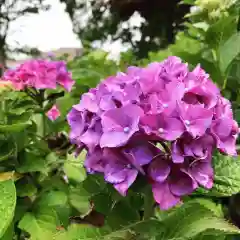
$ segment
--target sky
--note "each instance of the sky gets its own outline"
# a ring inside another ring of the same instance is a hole
[[[7,40],[10,45],[19,47],[23,46],[27,46],[35,48],[45,52],[53,50],[60,48],[76,48],[81,47],[81,42],[73,32],[72,28],[72,24],[68,14],[64,11],[65,5],[57,0],[47,0],[47,3],[51,5],[50,10],[42,12],[32,15],[20,18],[14,22],[10,25],[10,29],[9,36]],[[106,51],[110,52],[110,58],[117,59],[121,51],[124,51],[128,49],[128,47],[123,45],[120,40],[110,44],[110,41],[106,41],[101,47]],[[141,17],[134,14],[128,23],[122,23],[123,27],[132,27],[135,25],[139,25],[144,20]],[[136,38],[139,38],[139,33],[136,33]]]
[[[81,43],[77,37],[74,34],[72,30],[72,24],[70,19],[68,15],[64,11],[64,4],[60,4],[58,0],[47,0],[51,5],[51,9],[47,11],[32,15],[20,18],[11,24],[10,28],[10,32],[8,40],[8,43],[15,47],[17,45],[22,46],[26,45],[30,47],[35,47],[43,51],[48,51],[62,47],[80,47]]]

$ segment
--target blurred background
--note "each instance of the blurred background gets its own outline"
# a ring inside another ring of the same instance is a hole
[[[73,77],[77,84],[87,87],[95,87],[100,80],[119,71],[125,71],[129,65],[144,66],[150,62],[161,61],[170,55],[174,55],[189,63],[190,68],[199,64],[206,70],[221,89],[223,94],[238,106],[240,86],[240,0],[169,0],[165,1],[157,0],[0,0],[0,63],[2,67],[14,67],[28,58],[47,58],[51,57],[67,59],[68,67],[72,72]]]
[[[113,59],[119,59],[120,53],[131,50],[138,59],[147,57],[150,51],[156,51],[174,42],[175,36],[178,31],[184,29],[184,16],[189,12],[190,6],[185,4],[179,4],[180,1],[176,0],[161,1],[157,0],[0,0],[0,60],[1,64],[11,67],[15,65],[30,56],[47,56],[50,51],[59,56],[66,53],[73,57],[80,55],[84,47],[89,46],[96,48],[100,48],[110,53],[109,57]]]

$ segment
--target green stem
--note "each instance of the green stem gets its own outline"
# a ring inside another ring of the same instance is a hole
[[[153,216],[154,212],[154,201],[152,192],[150,187],[147,187],[145,192],[144,199],[144,217],[143,215],[144,220],[148,220],[149,219]]]
[[[44,111],[41,116],[41,121],[42,119],[41,123],[42,127],[41,135],[43,139],[45,139],[46,133],[46,117]]]
[[[1,111],[2,119],[1,119],[5,125],[6,123],[7,125],[7,118],[5,114],[6,114],[6,102],[3,100],[5,99],[1,99]]]
[[[42,114],[41,119],[42,117],[42,123],[41,121],[42,127],[42,134],[41,134],[43,138],[45,138],[46,132],[46,126],[47,126],[46,122],[46,118],[44,110],[44,92],[46,91],[42,90],[39,90],[38,96],[39,98],[39,105],[42,111],[43,111]]]

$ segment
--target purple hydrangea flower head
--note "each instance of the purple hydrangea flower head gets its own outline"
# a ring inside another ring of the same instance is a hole
[[[199,65],[192,71],[188,70],[188,65],[184,63],[177,57],[170,57],[162,62],[154,62],[145,67],[129,67],[125,73],[122,72],[108,78],[87,93],[83,94],[80,103],[74,106],[68,115],[68,122],[71,128],[70,137],[72,143],[76,145],[79,152],[84,147],[87,151],[85,166],[89,173],[95,173],[102,174],[107,183],[111,183],[119,193],[125,196],[131,186],[137,179],[139,175],[147,179],[152,188],[154,199],[159,205],[161,209],[168,209],[182,202],[182,197],[191,193],[200,186],[210,190],[214,183],[214,173],[212,165],[212,156],[215,149],[230,155],[236,155],[236,141],[239,131],[238,125],[234,119],[230,102],[221,95],[220,91],[207,74]]]

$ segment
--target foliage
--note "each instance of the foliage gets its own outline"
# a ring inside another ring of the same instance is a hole
[[[104,78],[124,69],[132,64],[145,65],[150,62],[159,61],[170,55],[179,56],[193,66],[200,63],[222,90],[222,93],[232,101],[236,118],[240,121],[239,98],[240,72],[239,6],[238,2],[226,7],[217,17],[212,18],[212,9],[207,6],[208,12],[204,10],[190,15],[186,30],[177,34],[176,43],[161,51],[149,53],[149,57],[136,63],[136,59],[131,52],[123,54],[118,63],[107,59],[107,54],[101,51],[87,51],[80,57],[68,63],[68,67],[71,71],[76,82],[73,90],[69,93],[60,88],[53,90],[47,89],[42,93],[35,91],[36,96],[42,96],[40,103],[24,91],[16,91],[10,88],[1,86],[0,97],[0,144],[1,148],[0,157],[0,210],[1,214],[0,227],[0,238],[4,240],[21,240],[25,239],[40,240],[45,239],[68,240],[126,239],[175,240],[230,240],[239,239],[240,216],[239,203],[240,181],[239,177],[240,161],[239,156],[234,159],[221,155],[215,155],[214,160],[215,178],[213,188],[208,191],[200,189],[184,199],[183,204],[166,211],[160,211],[158,206],[152,205],[152,196],[146,186],[146,182],[140,178],[129,190],[127,197],[122,197],[98,175],[87,175],[83,166],[84,153],[76,158],[67,134],[69,130],[66,121],[66,116],[73,104],[78,104],[80,94],[86,92]],[[57,105],[62,115],[53,123],[47,118],[46,113],[53,105]]]

